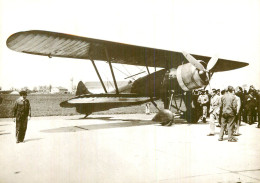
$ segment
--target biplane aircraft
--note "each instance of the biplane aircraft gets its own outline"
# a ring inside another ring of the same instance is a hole
[[[31,54],[52,57],[61,57],[81,59],[85,59],[91,61],[104,90],[104,93],[98,94],[94,94],[88,91],[84,84],[80,82],[77,89],[76,97],[63,102],[59,105],[62,107],[76,107],[77,112],[88,115],[94,112],[106,110],[113,108],[142,104],[142,103],[151,102],[157,107],[155,101],[161,99],[164,103],[164,108],[167,109],[173,107],[180,111],[180,106],[175,102],[176,96],[181,97],[186,106],[185,117],[188,121],[192,120],[191,94],[192,90],[204,87],[208,85],[213,73],[237,69],[248,65],[248,63],[218,58],[199,55],[189,54],[185,52],[179,52],[145,47],[95,39],[60,33],[36,30],[31,31],[19,32],[12,35],[7,39],[7,47],[15,51]],[[121,88],[118,88],[115,74],[113,70],[112,63],[141,66],[146,66],[148,74]],[[115,88],[114,92],[108,92],[96,66],[95,61],[103,61],[108,62]],[[149,71],[149,67],[160,68],[162,69],[152,73]],[[162,123],[165,124],[170,123],[168,121]]]

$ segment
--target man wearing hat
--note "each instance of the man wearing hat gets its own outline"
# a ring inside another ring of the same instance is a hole
[[[31,116],[31,109],[29,101],[27,98],[27,93],[26,91],[22,91],[19,93],[21,97],[20,97],[16,100],[15,105],[13,109],[14,122],[16,122],[16,143],[19,143],[24,141],[24,139],[27,127],[28,118],[32,117]]]

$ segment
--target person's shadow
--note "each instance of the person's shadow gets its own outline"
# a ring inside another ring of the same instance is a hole
[[[31,138],[33,139],[27,139],[23,141],[26,142],[27,142],[40,140],[43,138]]]

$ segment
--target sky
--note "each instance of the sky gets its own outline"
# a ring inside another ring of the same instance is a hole
[[[245,84],[249,85],[253,84],[260,89],[260,0],[153,0],[95,0],[75,0],[71,1],[59,0],[0,0],[0,87],[4,89],[28,87],[32,89],[35,86],[46,85],[70,87],[72,77],[75,86],[80,79],[84,82],[99,80],[90,61],[86,60],[61,58],[51,58],[15,52],[7,48],[6,41],[9,36],[17,32],[31,30],[44,30],[63,33],[142,46],[175,51],[185,51],[192,54],[211,56],[216,55],[220,58],[248,62],[249,66],[240,69],[214,74],[211,81],[211,86],[215,88],[223,88],[229,85],[237,86]],[[112,80],[108,64],[99,61],[97,65],[104,80]],[[116,68],[127,73],[136,74],[142,69],[134,66],[125,66],[114,64]],[[115,69],[116,80],[123,80],[127,76]]]

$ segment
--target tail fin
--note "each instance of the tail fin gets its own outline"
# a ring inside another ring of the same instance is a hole
[[[78,95],[87,94],[92,94],[86,87],[84,83],[81,81],[78,83],[76,94],[78,97]]]

